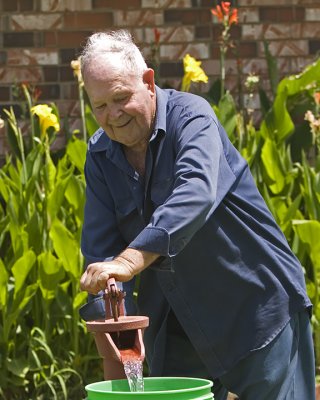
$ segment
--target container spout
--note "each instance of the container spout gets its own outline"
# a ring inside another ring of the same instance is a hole
[[[125,316],[123,302],[124,294],[116,289],[114,280],[108,283],[105,295],[106,309],[106,316],[105,320],[86,321],[87,330],[94,334],[95,341],[99,355],[103,358],[104,376],[104,380],[122,379],[126,377],[123,363],[129,359],[138,359],[143,361],[145,357],[145,349],[143,341],[143,334],[144,330],[149,324],[149,318],[144,316]]]

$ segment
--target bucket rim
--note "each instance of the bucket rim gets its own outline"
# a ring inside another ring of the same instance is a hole
[[[163,390],[157,390],[141,392],[116,391],[112,393],[117,394],[126,394],[130,393],[130,395],[142,395],[149,396],[150,393],[155,394],[160,394],[164,392],[169,393],[173,393],[179,391],[187,392],[191,392],[196,390],[210,388],[213,386],[213,382],[211,380],[203,378],[199,378],[187,377],[180,376],[178,377],[145,377],[144,380],[154,380],[152,381],[161,380],[175,380],[194,381],[203,382],[205,385],[192,388],[175,389]],[[125,379],[121,379],[119,380],[111,380],[94,382],[89,384],[85,386],[85,390],[88,391],[88,388],[92,392],[97,393],[101,393],[101,389],[96,389],[89,387],[96,384],[105,382],[124,381],[128,381]]]

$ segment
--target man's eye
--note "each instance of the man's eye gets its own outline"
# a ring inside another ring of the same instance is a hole
[[[118,97],[113,100],[117,103],[119,103],[126,102],[128,98],[128,96],[120,96],[122,97]]]
[[[102,105],[99,105],[95,107],[97,110],[101,110],[102,109],[105,107],[105,104],[100,104]]]

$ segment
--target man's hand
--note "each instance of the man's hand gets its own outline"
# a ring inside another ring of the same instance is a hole
[[[113,260],[94,263],[90,264],[82,276],[80,282],[81,289],[93,294],[97,294],[100,290],[105,290],[109,278],[115,278],[116,281],[125,282],[131,280],[134,276],[143,270],[159,257],[159,254],[152,253],[129,248],[128,248]]]
[[[100,291],[106,289],[108,279],[112,277],[116,279],[115,280],[123,282],[129,281],[135,275],[129,265],[125,264],[120,261],[112,260],[113,261],[108,261],[93,263],[89,265],[86,270],[82,276],[80,281],[80,285],[81,289],[86,291],[92,294],[96,294]]]

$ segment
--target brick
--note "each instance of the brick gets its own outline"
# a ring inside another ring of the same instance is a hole
[[[256,6],[255,8],[251,7],[242,7],[239,11],[238,15],[239,23],[242,24],[251,23],[255,23],[259,22],[259,16],[258,9]]]
[[[6,101],[6,102],[10,100],[10,87],[3,87],[2,85],[0,92],[0,101]]]
[[[26,67],[18,67],[10,66],[1,68],[0,69],[0,83],[6,83],[11,84],[14,82],[28,82],[33,83],[42,81],[43,79],[42,68],[33,66],[32,69],[30,66]]]
[[[58,0],[60,1],[54,0],[41,0],[41,10],[44,11],[62,11],[66,10],[73,11],[80,11],[91,10],[92,8],[91,0],[62,0],[64,1]]]
[[[141,0],[122,0],[118,1],[110,0],[93,0],[92,4],[92,8],[95,9],[123,9],[127,10],[128,9],[140,9],[141,7]]]
[[[80,102],[75,99],[69,99],[65,100],[57,100],[57,102],[56,103],[59,109],[59,113],[61,117],[68,116],[74,117],[75,116],[79,117],[80,115],[80,108],[79,103]],[[62,93],[65,86],[64,84],[61,88],[61,92],[62,90]],[[75,88],[76,90],[77,92],[77,88]]]
[[[7,59],[7,53],[4,51],[0,51],[0,65],[4,65],[6,63]]]
[[[27,15],[21,14],[11,15],[11,29],[15,31],[38,30],[50,30],[61,29],[62,25],[62,16],[59,14],[55,14],[35,14]]]
[[[13,33],[4,33],[3,36],[3,43],[4,47],[33,47],[34,45],[34,36],[32,32],[25,32],[21,33],[15,32]]]
[[[113,15],[111,12],[99,13],[68,13],[70,12],[64,14],[64,27],[67,29],[74,28],[78,29],[83,28],[91,28],[96,30],[99,29],[105,29],[113,25]]]
[[[238,53],[239,57],[248,58],[253,58],[257,56],[257,43],[255,42],[240,42],[239,46],[238,47]]]
[[[272,55],[278,57],[289,57],[302,56],[308,54],[308,40],[287,40],[285,41],[269,41],[269,49]],[[264,44],[260,43],[260,52],[261,56],[264,56],[264,50],[263,45]]]
[[[189,10],[175,10],[166,9],[164,12],[164,23],[171,23],[188,24],[193,25],[207,23],[211,22],[211,14],[209,10],[195,10],[197,9]]]
[[[0,107],[0,117],[6,120],[7,118],[7,117],[4,111],[6,108],[6,110],[10,110],[10,107],[12,107],[16,117],[17,118],[19,119],[22,115],[22,111],[21,106],[17,104],[8,103],[6,104],[1,104]]]
[[[16,0],[1,0],[3,1],[2,6],[2,11],[12,12],[13,11],[18,11],[18,1]]]
[[[54,100],[59,98],[60,96],[60,88],[58,84],[40,84],[42,85],[38,85],[39,90],[40,88],[41,94],[39,98],[39,99],[46,100]]]
[[[33,0],[19,0],[19,11],[33,11]]]
[[[59,80],[59,71],[58,67],[54,66],[44,66],[43,69],[44,82],[55,82]]]
[[[75,81],[74,83],[65,83],[61,85],[61,94],[60,98],[66,100],[78,100],[79,98],[79,92],[78,85]]]
[[[62,48],[67,47],[78,47],[85,43],[86,38],[93,32],[77,31],[71,31],[67,32],[45,32],[45,42],[46,46],[54,46]]]
[[[198,39],[203,39],[210,38],[211,36],[211,30],[209,26],[196,26],[195,29],[195,38]]]
[[[167,60],[173,60],[182,59],[188,52],[192,56],[197,59],[205,59],[209,57],[209,52],[208,45],[201,43],[185,43],[181,44],[162,45],[160,48],[160,57]]]
[[[309,48],[309,53],[312,54],[318,54],[320,51],[320,40],[309,40],[309,44],[308,42]]]
[[[65,66],[67,67],[60,67],[60,81],[64,81],[62,82],[69,81],[75,81],[75,79],[72,68],[69,66]]]
[[[77,49],[73,48],[71,49],[62,49],[59,51],[60,57],[60,63],[65,64],[70,64],[72,60],[73,60],[77,59],[80,52],[80,49]]]
[[[184,70],[182,61],[178,62],[162,62],[160,65],[160,76],[161,78],[174,77],[182,77],[184,73]]]
[[[292,22],[296,21],[299,22],[304,20],[305,14],[305,9],[302,7],[297,7],[291,6],[293,7],[259,7],[259,17],[261,22],[267,21],[274,22]]]
[[[141,0],[141,7],[144,8],[158,8],[162,9],[169,8],[189,8],[198,6],[193,3],[197,3],[197,0],[196,1],[188,0],[172,0],[168,2],[168,0],[156,0],[158,1],[152,0]]]
[[[8,65],[56,65],[58,62],[58,53],[55,49],[51,51],[46,49],[10,49],[7,53],[7,61]]]
[[[126,11],[122,11],[116,10],[113,12],[114,20],[114,27],[131,27],[135,28],[138,26],[158,26],[163,24],[163,12],[150,10]]]
[[[315,21],[319,22],[320,18],[320,7],[318,8],[306,8],[305,15],[305,20],[308,21]]]

